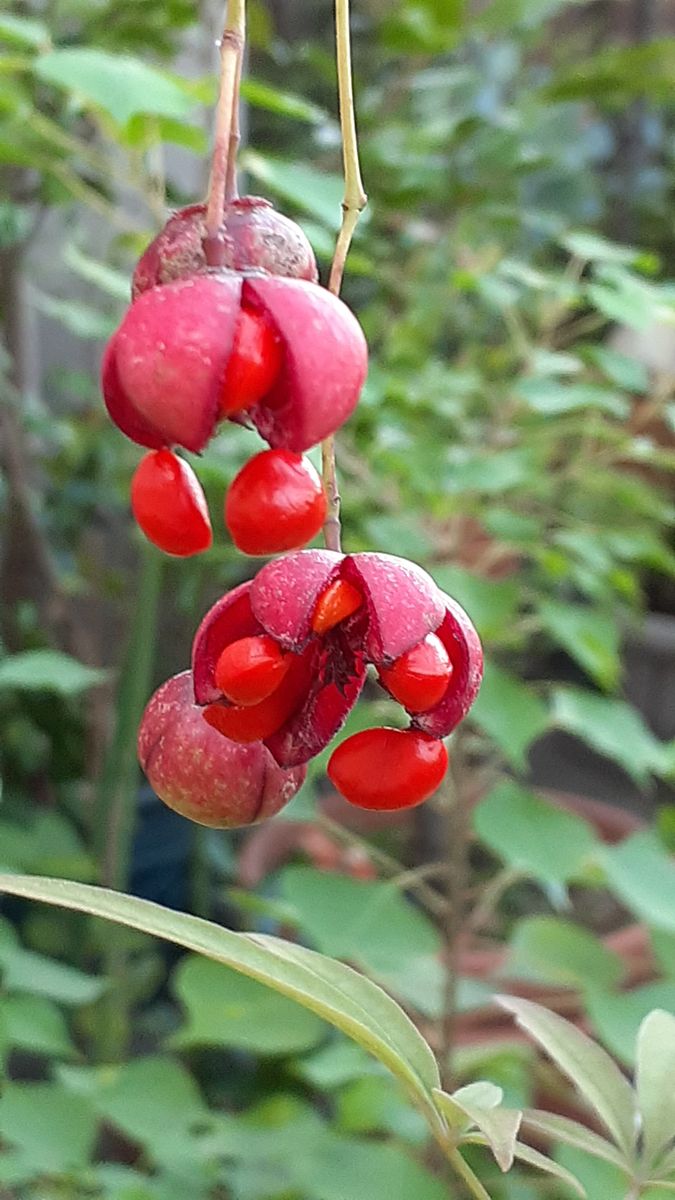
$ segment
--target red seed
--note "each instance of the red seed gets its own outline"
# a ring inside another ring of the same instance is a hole
[[[318,600],[312,619],[312,630],[319,635],[324,635],[360,608],[363,601],[361,594],[352,584],[345,580],[339,579],[329,584]]]
[[[272,694],[282,681],[290,664],[289,656],[284,656],[278,645],[272,638],[263,635],[242,638],[226,646],[220,655],[215,668],[215,684],[227,699],[236,705],[247,707],[258,704]]]
[[[345,740],[333,753],[327,767],[328,776],[335,787],[350,803],[363,808],[384,811],[388,811],[413,807],[430,797],[438,788],[447,770],[448,756],[443,742],[415,730],[403,731],[385,727],[362,731]]]
[[[212,704],[204,708],[203,714],[207,723],[231,740],[244,744],[268,738],[283,726],[302,701],[308,685],[306,661],[299,655],[288,655],[288,667],[284,676],[275,690],[259,703],[248,706]]]
[[[221,413],[226,416],[249,408],[260,402],[270,390],[281,368],[283,357],[281,341],[273,326],[263,313],[242,307],[238,318],[231,351],[227,364],[220,404]]]
[[[437,705],[445,694],[453,669],[446,648],[435,634],[429,634],[423,640],[400,656],[390,667],[379,667],[380,680],[389,693],[406,709],[412,713],[426,712]]]
[[[147,538],[165,552],[176,556],[187,557],[208,549],[212,543],[212,532],[208,508],[202,487],[189,464],[168,450],[158,450],[146,455],[139,464],[133,476],[131,486],[131,507],[138,524]]]
[[[244,553],[255,555],[269,555],[301,547],[318,533],[325,520],[326,502],[320,478],[310,461],[299,454],[284,450],[267,450],[256,455],[238,473],[228,490],[225,506],[225,522],[235,544]]]

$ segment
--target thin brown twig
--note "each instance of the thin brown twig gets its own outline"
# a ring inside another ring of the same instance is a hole
[[[342,209],[342,220],[329,276],[328,289],[337,296],[340,292],[347,256],[360,215],[368,202],[361,175],[355,116],[350,33],[350,0],[335,0],[336,49],[339,103],[345,187]],[[340,552],[341,548],[340,494],[336,468],[334,436],[330,435],[322,444],[322,480],[327,503],[327,514],[324,526],[324,539],[326,548]]]
[[[228,188],[233,186],[237,168],[231,161],[232,156],[236,156],[239,138],[237,113],[242,60],[245,40],[245,0],[228,0],[226,20],[220,44],[221,71],[219,95],[216,108],[213,156],[206,211],[204,249],[209,266],[220,266],[222,259],[222,245],[220,231]]]

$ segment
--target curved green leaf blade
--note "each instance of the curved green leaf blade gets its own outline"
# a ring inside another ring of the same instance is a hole
[[[530,1001],[509,996],[501,996],[496,999],[506,1009],[514,1014],[520,1026],[534,1038],[572,1081],[594,1109],[626,1157],[631,1160],[634,1153],[637,1117],[634,1094],[627,1081],[610,1057],[593,1041],[560,1016]]]
[[[675,1091],[675,1016],[661,1010],[655,1010],[647,1016],[640,1026],[637,1041],[636,1089],[642,1122],[643,1154],[646,1162],[650,1168],[672,1139],[674,1131]]]
[[[580,1197],[585,1198],[587,1194],[581,1183],[571,1172],[543,1154],[520,1142],[516,1141],[514,1149],[514,1157],[518,1160],[543,1172],[552,1175],[564,1182],[576,1192]],[[488,1146],[488,1141],[484,1135],[471,1133],[464,1136],[461,1140],[462,1144]]]
[[[526,1109],[523,1114],[523,1126],[548,1137],[556,1142],[571,1146],[588,1154],[623,1169],[627,1166],[621,1153],[607,1140],[575,1121],[557,1114],[535,1109]]]
[[[457,1127],[459,1118],[463,1113],[469,1120],[483,1135],[498,1165],[503,1172],[507,1172],[513,1164],[517,1134],[521,1123],[522,1114],[519,1110],[497,1107],[483,1107],[473,1101],[471,1096],[465,1095],[470,1089],[463,1089],[464,1095],[457,1093],[450,1095],[440,1090],[434,1090],[435,1102],[451,1126]]]
[[[402,1009],[381,989],[349,967],[307,949],[270,936],[235,933],[193,916],[168,910],[156,904],[97,887],[54,879],[12,875],[1,875],[0,891],[87,913],[121,924],[182,946],[253,978],[292,998],[338,1028],[384,1063],[422,1104],[432,1122],[438,1122],[430,1092],[440,1083],[437,1065],[431,1050]]]

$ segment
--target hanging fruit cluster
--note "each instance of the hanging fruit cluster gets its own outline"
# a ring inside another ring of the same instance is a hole
[[[303,232],[264,200],[236,195],[232,137],[217,139],[208,204],[193,205],[174,214],[140,259],[133,277],[131,305],[105,351],[102,370],[103,395],[110,417],[126,436],[147,449],[130,486],[132,511],[147,538],[170,555],[189,556],[209,549],[213,533],[206,499],[193,469],[177,450],[199,453],[226,421],[253,427],[270,446],[253,457],[232,481],[225,500],[225,523],[235,545],[247,555],[283,555],[269,562],[252,579],[224,595],[205,616],[194,638],[191,669],[169,680],[152,696],[139,727],[138,757],[154,790],[169,806],[201,824],[223,827],[254,823],[278,812],[303,784],[307,763],[331,743],[354,706],[372,669],[381,688],[406,713],[408,728],[371,728],[346,739],[333,752],[326,771],[336,789],[350,802],[368,809],[393,810],[420,804],[437,790],[449,765],[444,739],[468,713],[480,685],[483,653],[468,615],[418,565],[379,553],[342,554],[330,472],[324,484],[303,452],[331,437],[354,411],[366,376],[368,351],[359,323],[337,295],[319,285],[315,257]],[[327,550],[302,549],[324,526]],[[223,84],[219,103],[236,109],[236,84],[228,100]]]
[[[143,255],[134,274],[132,303],[106,349],[102,370],[103,396],[111,418],[127,437],[152,451],[139,464],[132,486],[132,509],[147,538],[169,554],[187,556],[204,551],[211,543],[210,519],[202,489],[190,465],[175,453],[176,447],[199,453],[224,421],[253,425],[272,449],[253,457],[233,483],[226,500],[226,523],[235,544],[246,554],[267,555],[302,546],[320,531],[326,513],[319,475],[302,453],[336,431],[355,408],[367,372],[367,348],[360,326],[344,303],[318,284],[316,264],[311,248],[300,228],[258,198],[246,197],[228,202],[221,226],[222,261],[216,269],[208,267],[204,251],[204,205],[193,206],[175,214]]]

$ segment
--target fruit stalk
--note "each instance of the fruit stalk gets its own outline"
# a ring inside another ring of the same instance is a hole
[[[355,115],[350,34],[350,0],[335,0],[336,52],[340,119],[345,187],[342,209],[342,221],[337,240],[327,289],[339,296],[347,256],[360,215],[368,202],[361,175]],[[327,502],[327,513],[324,525],[324,541],[327,549],[341,551],[340,497],[335,458],[335,440],[332,434],[322,442],[322,480]]]
[[[246,17],[245,0],[228,0],[226,19],[220,45],[221,69],[219,94],[216,111],[213,155],[205,221],[206,232],[204,249],[208,265],[216,267],[221,265],[221,249],[220,231],[226,199],[233,199],[236,194],[236,157],[239,139],[239,121],[238,117],[239,91],[245,40]]]

